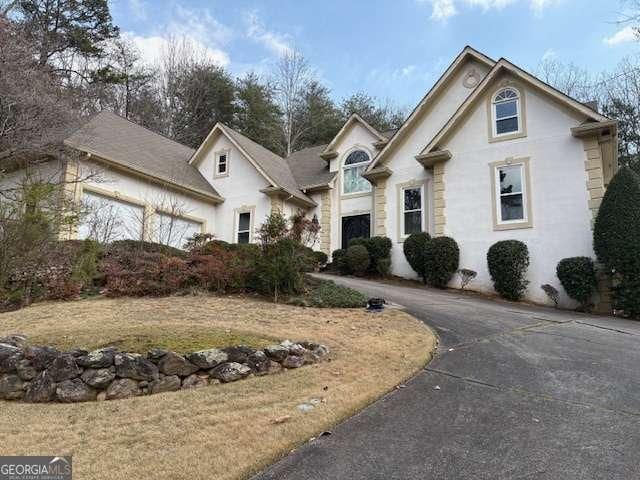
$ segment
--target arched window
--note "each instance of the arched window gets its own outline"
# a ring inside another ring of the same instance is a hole
[[[343,194],[348,194],[363,193],[371,191],[371,185],[362,175],[370,161],[370,156],[363,150],[355,150],[348,155],[343,164]]]
[[[522,124],[520,116],[521,112],[520,94],[516,89],[508,87],[497,92],[493,99],[493,122],[494,136],[499,136],[509,134],[517,133],[521,132]]]

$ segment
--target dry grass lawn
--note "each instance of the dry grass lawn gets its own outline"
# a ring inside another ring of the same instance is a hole
[[[21,333],[38,340],[50,339],[61,346],[98,346],[117,341],[121,349],[129,345],[158,343],[186,349],[211,346],[203,343],[243,342],[261,346],[272,338],[317,341],[330,346],[332,361],[264,377],[252,377],[244,381],[189,391],[174,392],[118,401],[43,405],[0,401],[0,455],[73,455],[75,479],[244,479],[273,462],[311,437],[341,421],[411,376],[428,362],[437,342],[434,336],[421,322],[400,311],[388,310],[381,314],[369,314],[361,310],[315,309],[276,305],[245,297],[224,297],[196,296],[153,299],[98,299],[73,302],[40,304],[20,311],[0,315],[0,334]],[[324,401],[308,414],[299,413],[296,406],[313,398],[320,398]],[[284,424],[273,421],[287,416],[291,416]]]

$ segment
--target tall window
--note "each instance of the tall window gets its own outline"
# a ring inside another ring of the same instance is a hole
[[[524,164],[500,166],[496,168],[497,199],[497,203],[498,222],[502,224],[521,222],[526,221],[526,206],[524,172]]]
[[[244,212],[238,214],[237,229],[237,243],[244,244],[250,243],[251,223],[251,212]]]
[[[518,91],[512,88],[506,88],[499,91],[493,98],[493,122],[494,136],[499,136],[508,134],[519,133],[521,130],[521,125],[520,112],[521,114],[520,97]]]
[[[414,233],[423,231],[423,186],[418,186],[414,187],[407,187],[402,189],[402,202],[403,208],[401,222],[402,220],[402,226],[401,230],[402,236],[408,236]]]
[[[364,150],[357,150],[350,153],[344,161],[343,170],[343,194],[348,194],[365,193],[371,191],[371,185],[362,175],[370,161],[369,155]]]

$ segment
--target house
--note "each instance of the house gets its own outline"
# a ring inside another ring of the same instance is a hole
[[[422,231],[454,237],[461,249],[460,266],[479,272],[472,288],[483,291],[493,291],[486,260],[487,249],[498,240],[519,239],[528,245],[531,261],[527,298],[538,302],[547,300],[539,285],[549,283],[561,290],[554,271],[559,260],[571,256],[592,256],[592,225],[606,187],[617,169],[617,124],[596,110],[561,93],[505,59],[496,61],[467,46],[454,60],[397,131],[379,132],[357,115],[351,117],[329,144],[301,150],[284,159],[223,124],[217,124],[198,149],[194,151],[110,113],[100,113],[65,143],[84,154],[79,161],[65,164],[66,178],[76,178],[91,170],[100,174],[74,187],[74,197],[107,213],[115,220],[88,219],[68,237],[88,237],[107,229],[112,237],[135,237],[178,245],[195,232],[209,232],[228,242],[255,242],[255,230],[273,209],[288,215],[301,209],[309,216],[317,218],[322,228],[316,248],[328,253],[346,246],[351,238],[382,234],[392,239],[392,273],[406,277],[416,277],[403,256],[403,241],[413,232]]]

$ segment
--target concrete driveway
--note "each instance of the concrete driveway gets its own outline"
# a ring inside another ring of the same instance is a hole
[[[640,479],[640,322],[584,315],[508,303],[495,302],[454,293],[388,285],[357,279],[330,277],[335,281],[405,306],[408,311],[436,329],[441,339],[436,358],[403,388],[395,391],[334,429],[333,434],[308,443],[255,478],[262,480],[316,480],[503,479]]]

